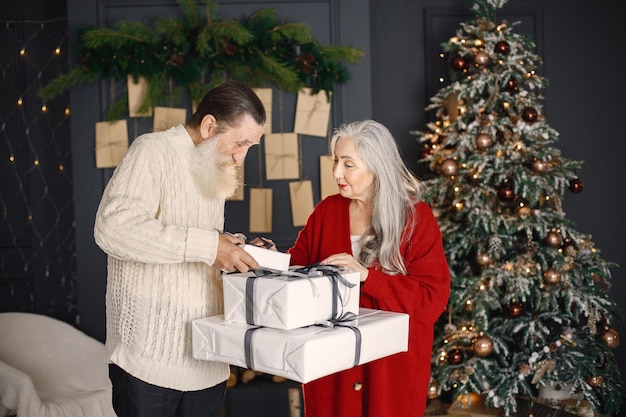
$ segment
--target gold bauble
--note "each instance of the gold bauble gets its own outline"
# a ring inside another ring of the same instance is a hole
[[[537,173],[541,173],[545,172],[548,168],[549,167],[548,162],[537,159],[534,159],[531,165],[531,168],[533,172]]]
[[[437,379],[433,379],[429,387],[428,392],[428,398],[431,399],[435,399],[439,397],[438,391],[439,389],[439,382]]]
[[[545,271],[544,272],[543,276],[544,280],[545,283],[551,285],[557,284],[561,281],[561,277],[562,279],[560,272],[559,272],[553,268],[550,268]]]
[[[492,261],[490,257],[487,253],[481,253],[477,254],[475,259],[476,259],[477,264],[481,266],[481,267],[485,267],[491,264]]]
[[[610,348],[616,348],[619,344],[619,335],[617,331],[611,328],[609,328],[605,330],[605,331],[601,333],[600,337],[603,342]]]
[[[598,387],[602,385],[604,381],[604,379],[602,375],[594,375],[596,376],[591,376],[587,378],[587,383],[593,387]]]
[[[480,133],[475,139],[475,144],[477,149],[480,150],[485,150],[489,148],[493,145],[493,140],[491,136],[489,134],[485,133]]]
[[[485,52],[484,51],[480,51],[475,54],[474,61],[477,66],[485,66],[489,63],[490,59],[489,55]]]
[[[494,348],[492,339],[487,336],[482,335],[476,338],[473,345],[473,350],[476,355],[480,357],[484,357],[489,355],[493,352],[493,348]]]
[[[453,159],[446,159],[441,163],[440,167],[440,171],[443,175],[450,176],[455,176],[458,171],[458,166],[457,162]]]
[[[545,240],[546,244],[551,247],[555,248],[559,248],[562,244],[562,238],[561,234],[555,231],[551,231],[547,233]]]

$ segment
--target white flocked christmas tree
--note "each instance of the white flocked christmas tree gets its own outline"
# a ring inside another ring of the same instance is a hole
[[[535,53],[533,39],[515,32],[516,23],[496,20],[496,14],[507,0],[477,0],[473,7],[475,18],[461,24],[455,35],[442,44],[442,52],[449,74],[427,108],[431,120],[423,131],[413,131],[423,149],[419,161],[428,167],[426,200],[431,204],[440,224],[452,277],[452,285],[449,306],[436,328],[430,397],[452,392],[453,397],[478,395],[491,407],[501,407],[505,416],[515,414],[520,398],[536,399],[561,408],[566,402],[554,400],[549,393],[560,389],[568,401],[569,410],[583,415],[585,409],[609,415],[618,413],[626,395],[613,351],[619,342],[619,335],[610,325],[621,316],[618,308],[609,295],[612,263],[604,260],[588,235],[579,233],[563,211],[562,202],[565,194],[582,198],[583,182],[577,175],[584,164],[564,158],[554,145],[560,137],[545,118],[543,100],[547,80],[537,73],[542,60]]]

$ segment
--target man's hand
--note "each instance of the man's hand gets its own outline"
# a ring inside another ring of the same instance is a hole
[[[235,236],[224,233],[220,233],[218,243],[217,253],[214,265],[219,268],[222,272],[235,272],[233,271],[247,272],[251,269],[257,269],[259,266],[255,259],[238,245],[245,243]]]

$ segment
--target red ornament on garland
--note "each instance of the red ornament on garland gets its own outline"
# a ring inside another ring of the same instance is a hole
[[[464,355],[462,350],[458,348],[454,348],[449,351],[447,356],[447,360],[448,364],[453,365],[457,365],[461,363],[463,361]]]
[[[508,42],[503,40],[496,43],[494,50],[495,53],[499,53],[504,55],[508,55],[510,51],[510,46]]]
[[[584,185],[583,181],[578,178],[576,178],[571,180],[569,186],[569,190],[573,193],[579,193],[583,191]]]
[[[537,110],[531,107],[527,107],[523,109],[522,114],[522,119],[527,122],[531,123],[536,121],[538,117],[538,113]]]
[[[451,66],[454,71],[461,73],[467,70],[469,67],[467,60],[464,58],[459,56],[455,56],[451,61]]]

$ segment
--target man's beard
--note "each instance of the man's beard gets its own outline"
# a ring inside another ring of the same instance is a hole
[[[219,135],[199,144],[192,150],[191,159],[191,172],[199,191],[204,197],[211,198],[227,198],[234,194],[237,185],[237,177],[236,164],[231,156],[221,156],[218,151]]]

